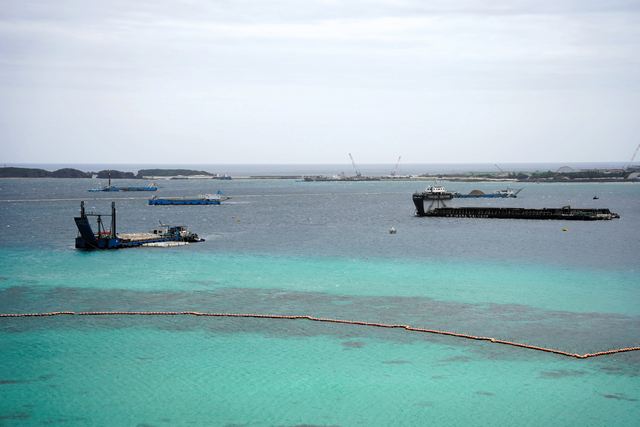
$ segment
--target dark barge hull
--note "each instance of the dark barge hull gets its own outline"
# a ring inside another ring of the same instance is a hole
[[[438,208],[425,212],[420,210],[420,206],[416,203],[416,215],[421,216],[437,217],[488,218],[516,219],[555,220],[581,220],[585,221],[618,219],[619,215],[610,212],[609,209],[574,209],[569,207],[557,208],[545,208],[541,209],[496,207],[450,207]]]
[[[205,240],[203,239],[192,239],[190,240],[179,237],[171,238],[162,238],[138,240],[134,241],[129,241],[125,239],[115,238],[100,238],[93,241],[86,241],[81,237],[77,237],[75,243],[75,247],[79,249],[116,249],[142,246],[145,244],[163,242],[200,242]]]

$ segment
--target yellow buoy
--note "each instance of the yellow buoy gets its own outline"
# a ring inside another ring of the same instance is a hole
[[[568,229],[564,228],[566,229],[562,229],[562,231],[568,231]]]

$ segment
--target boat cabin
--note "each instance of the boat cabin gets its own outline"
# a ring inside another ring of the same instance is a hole
[[[151,231],[152,234],[163,236],[177,236],[187,234],[189,233],[187,227],[183,226],[177,226],[165,225],[161,224],[161,225]]]
[[[427,186],[425,190],[425,192],[430,193],[445,193],[446,191],[444,186]]]

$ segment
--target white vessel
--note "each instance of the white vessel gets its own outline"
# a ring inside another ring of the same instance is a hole
[[[438,208],[451,208],[451,201],[454,196],[452,193],[446,191],[444,186],[439,186],[435,185],[433,186],[427,186],[425,190],[426,191],[413,193],[413,201],[418,215],[423,215],[428,212]]]

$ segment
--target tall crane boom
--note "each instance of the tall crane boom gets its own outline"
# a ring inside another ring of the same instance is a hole
[[[361,174],[355,163],[351,154],[350,152],[349,155],[351,159],[352,163],[356,173],[356,176],[359,177],[361,176]]]
[[[391,174],[392,177],[395,177],[396,172],[401,159],[401,156],[400,156],[392,173]]]
[[[638,151],[640,150],[640,144],[639,144],[630,160],[625,169],[629,169],[629,168],[634,160]]]

